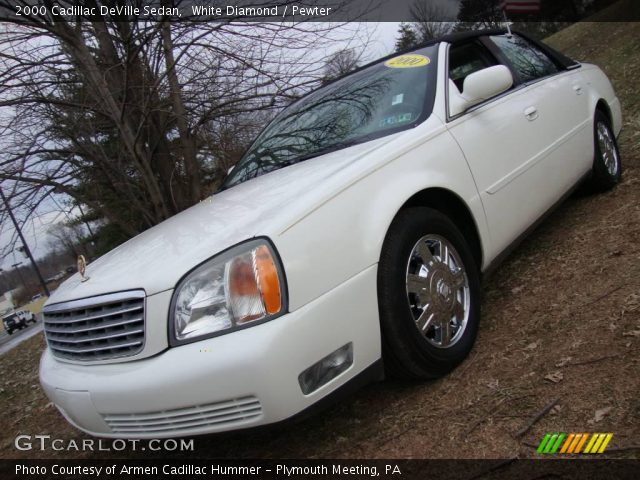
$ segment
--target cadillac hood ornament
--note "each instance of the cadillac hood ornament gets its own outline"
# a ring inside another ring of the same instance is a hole
[[[91,278],[85,276],[86,266],[86,260],[84,256],[83,255],[79,255],[77,260],[77,264],[78,272],[80,273],[81,277],[81,281],[84,282],[88,281]]]

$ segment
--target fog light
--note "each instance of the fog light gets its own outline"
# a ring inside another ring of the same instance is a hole
[[[350,343],[340,348],[322,359],[304,371],[299,376],[299,382],[302,392],[306,395],[310,394],[336,377],[348,369],[353,363],[353,344]]]

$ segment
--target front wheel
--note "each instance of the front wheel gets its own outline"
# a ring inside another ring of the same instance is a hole
[[[378,291],[384,363],[388,374],[396,377],[417,379],[436,378],[445,375],[463,361],[470,351],[477,335],[480,312],[480,288],[479,271],[467,242],[452,221],[436,210],[425,208],[410,208],[400,212],[391,225],[383,246],[378,272]]]

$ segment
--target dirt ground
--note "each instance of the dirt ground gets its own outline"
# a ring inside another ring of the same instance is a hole
[[[637,90],[640,73],[640,24],[578,24],[552,38],[549,42],[578,59],[598,63],[611,75],[624,107],[625,124],[620,146],[625,169],[623,181],[614,191],[598,196],[573,196],[519,247],[484,285],[483,319],[475,350],[459,369],[440,381],[418,384],[387,381],[367,387],[341,403],[301,423],[253,432],[196,438],[196,457],[264,458],[486,458],[535,457],[535,448],[546,432],[614,432],[607,456],[637,459],[640,453],[640,208],[640,95]],[[0,457],[70,457],[70,453],[46,452],[17,452],[12,445],[18,433],[48,433],[60,438],[81,438],[85,437],[67,424],[44,396],[37,382],[37,364],[44,342],[40,334],[0,358]],[[558,404],[519,438],[516,433],[530,424],[531,420],[555,399]]]

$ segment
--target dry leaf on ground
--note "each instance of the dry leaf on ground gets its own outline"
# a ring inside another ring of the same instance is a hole
[[[605,407],[601,409],[596,410],[595,414],[593,419],[588,422],[588,423],[592,424],[594,423],[598,423],[604,419],[611,411],[612,407],[608,406],[610,407]]]
[[[567,357],[562,357],[559,362],[554,365],[559,368],[566,366],[572,359],[573,358],[569,356]]]
[[[549,374],[544,377],[544,379],[549,381],[553,383],[558,383],[564,379],[564,375],[561,371],[557,371]]]
[[[640,330],[634,330],[626,332],[625,333],[624,331],[622,335],[625,337],[635,337],[640,336]]]

